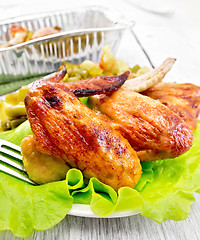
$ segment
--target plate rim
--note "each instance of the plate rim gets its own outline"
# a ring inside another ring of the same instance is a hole
[[[82,204],[73,204],[71,209],[70,210],[67,215],[80,217],[95,218],[116,218],[127,217],[140,214],[142,212],[135,210],[131,209],[122,211],[116,211],[114,210],[110,215],[103,217],[101,217],[95,214],[91,209],[90,205]]]

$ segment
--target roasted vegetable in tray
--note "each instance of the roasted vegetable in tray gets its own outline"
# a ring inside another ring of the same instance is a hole
[[[12,25],[9,30],[10,36],[10,38],[8,42],[3,44],[0,44],[0,47],[4,48],[7,47],[17,44],[21,43],[34,39],[50,35],[60,32],[61,28],[57,26],[53,27],[47,27],[41,28],[33,32],[28,29],[23,27],[19,25]]]

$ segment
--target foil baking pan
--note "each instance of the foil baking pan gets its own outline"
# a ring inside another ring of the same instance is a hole
[[[84,59],[89,59],[96,62],[99,61],[101,49],[104,45],[109,45],[114,54],[118,47],[124,31],[131,28],[134,24],[134,22],[127,19],[117,11],[98,6],[92,6],[88,7],[83,7],[79,9],[74,9],[43,13],[9,19],[0,22],[0,41],[10,41],[9,30],[10,26],[16,24],[29,29],[30,31],[34,31],[44,27],[53,27],[58,26],[62,29],[59,33],[35,39],[22,43],[4,48],[0,48],[0,83],[13,79],[26,78],[29,76],[34,76],[52,72],[58,69],[62,62],[63,61],[69,61],[75,63],[81,63]]]

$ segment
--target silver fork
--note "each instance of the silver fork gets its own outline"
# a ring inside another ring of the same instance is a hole
[[[22,161],[21,148],[18,146],[14,144],[4,140],[0,139],[0,171],[4,172],[17,178],[30,183],[34,185],[36,185],[36,183],[35,183],[29,179],[27,173],[26,175],[26,170],[23,165]]]

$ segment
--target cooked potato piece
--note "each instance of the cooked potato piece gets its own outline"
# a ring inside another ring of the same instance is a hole
[[[109,47],[110,46],[104,46],[102,49],[103,52],[100,60],[99,65],[104,71],[105,72],[112,72],[113,69],[116,63],[116,59],[114,55],[112,53]]]
[[[30,88],[29,86],[23,86],[18,90],[17,94],[18,92],[17,97],[17,101],[18,103],[23,102],[24,102],[24,99],[26,95]]]
[[[6,94],[5,98],[5,102],[9,104],[14,105],[18,104],[18,98],[17,100],[18,96],[18,92],[17,91],[12,93]]]
[[[29,135],[23,139],[21,146],[21,151],[23,158],[23,162],[29,176],[31,180],[33,180],[35,183],[42,184],[55,181],[58,181],[66,178],[66,174],[69,169],[70,169],[66,162],[60,158],[54,157],[52,157],[46,154],[40,153],[37,149],[32,135]]]

